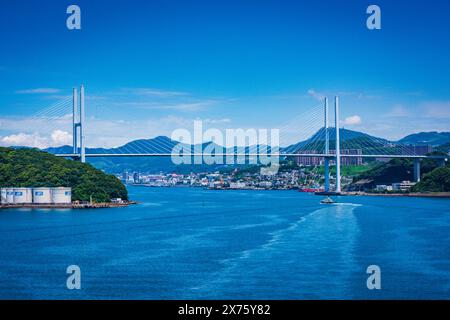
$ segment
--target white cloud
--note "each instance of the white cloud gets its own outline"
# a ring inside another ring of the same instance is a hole
[[[72,135],[65,131],[59,130],[55,130],[50,133],[41,132],[37,131],[30,133],[21,132],[8,135],[0,137],[0,146],[20,146],[42,148],[54,147],[71,144],[72,142]]]
[[[0,142],[2,146],[22,146],[31,147],[44,148],[48,147],[48,142],[46,138],[42,137],[36,133],[31,134],[21,133],[17,133],[19,134],[14,134],[7,136],[1,138]]]
[[[85,98],[89,100],[91,108],[93,106],[116,108],[129,108],[155,110],[169,110],[189,112],[201,111],[211,106],[223,103],[228,103],[232,101],[231,99],[208,97],[193,97],[189,92],[163,90],[150,88],[123,88],[112,92],[106,93],[92,97],[90,95]]]
[[[216,101],[209,100],[209,101],[196,102],[192,103],[181,103],[161,106],[162,109],[168,109],[182,111],[198,111],[210,106],[215,105]]]
[[[443,119],[450,119],[450,101],[425,101],[406,107],[400,104],[395,105],[384,117],[402,118],[414,118],[417,122],[420,118]],[[421,117],[417,117],[418,114]]]
[[[402,105],[398,105],[400,104],[396,105],[391,109],[392,110],[385,115],[388,117],[406,117],[410,116],[410,114],[409,110]]]
[[[214,124],[230,123],[231,121],[232,120],[228,118],[225,118],[221,119],[203,119],[203,123]]]
[[[313,89],[309,89],[307,92],[309,96],[310,96],[314,98],[319,101],[323,101],[325,97],[325,95],[316,91]]]
[[[158,97],[170,97],[185,96],[190,95],[189,93],[185,92],[164,90],[152,88],[124,88],[123,91],[137,95],[151,96]]]
[[[135,108],[142,109],[156,109],[165,110],[188,111],[197,111],[202,110],[207,107],[211,106],[219,102],[215,100],[207,100],[205,101],[194,102],[186,103],[188,102],[172,103],[168,103],[146,102],[125,102],[121,103],[119,102],[108,105],[116,106],[115,105],[123,107]]]
[[[51,136],[52,144],[57,146],[66,145],[70,145],[72,142],[72,135],[65,131],[60,130],[56,130],[52,132]]]
[[[29,89],[19,90],[15,92],[18,94],[52,94],[60,92],[60,90],[55,88],[35,88],[33,89]]]
[[[341,123],[344,125],[349,125],[349,126],[353,125],[357,125],[361,124],[361,117],[357,115],[355,115],[345,118],[343,122]]]

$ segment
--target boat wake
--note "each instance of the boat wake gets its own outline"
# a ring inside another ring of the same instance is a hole
[[[215,273],[211,280],[206,282],[202,285],[191,289],[202,296],[211,294],[211,289],[214,288],[214,293],[219,297],[236,295],[229,289],[236,285],[240,285],[240,292],[243,298],[283,298],[301,291],[296,285],[323,285],[323,280],[320,274],[320,270],[327,270],[327,263],[330,254],[335,255],[334,261],[343,269],[353,268],[352,264],[351,251],[358,229],[352,212],[360,204],[346,203],[340,203],[313,211],[288,225],[287,227],[268,233],[269,239],[257,247],[239,252],[236,256],[220,261],[223,267]],[[272,286],[274,296],[261,296],[249,288],[260,286]],[[277,276],[284,279],[293,279],[292,283],[281,284],[276,281]],[[333,270],[345,282],[345,276],[342,270]],[[292,275],[281,277],[282,273],[292,273],[297,276],[297,284]],[[297,273],[299,268],[307,269]],[[241,270],[251,270],[246,274]],[[249,287],[248,293],[244,287]]]

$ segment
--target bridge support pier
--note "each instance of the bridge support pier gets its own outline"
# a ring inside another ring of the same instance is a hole
[[[329,192],[330,190],[330,181],[329,164],[329,160],[330,159],[326,158],[324,160],[324,172],[325,180],[324,184],[325,188],[325,192]]]
[[[337,95],[335,98],[335,121],[336,139],[335,144],[336,142],[336,150],[335,154],[336,158],[336,186],[335,190],[337,193],[341,192],[341,184],[340,163],[340,151],[339,120],[339,98]]]
[[[329,118],[328,120],[329,115],[328,110],[328,98],[325,98],[324,103],[324,118],[325,140],[325,154],[329,154],[329,139],[328,126]],[[329,165],[329,161],[328,157],[324,157],[324,178],[325,192],[329,192],[330,190],[330,180]]]
[[[84,87],[85,86],[81,85],[80,92],[80,159],[82,163],[85,163],[85,152],[84,133],[85,112],[84,97]]]
[[[76,154],[78,153],[77,147],[78,143],[77,144],[78,126],[78,115],[77,117],[78,109],[77,92],[77,88],[73,88],[73,118],[72,116],[73,124],[73,153]]]
[[[414,181],[416,182],[420,182],[420,175],[421,177],[420,168],[420,159],[414,159]]]
[[[84,86],[82,85],[80,89],[79,104],[78,103],[78,97],[76,88],[73,89],[73,153],[78,155],[77,159],[84,163],[85,161],[85,155],[84,132],[85,113],[84,110]]]

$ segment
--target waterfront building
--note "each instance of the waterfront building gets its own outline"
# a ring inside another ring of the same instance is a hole
[[[384,191],[392,191],[393,189],[394,188],[390,185],[377,185],[375,189],[377,191],[383,192]]]
[[[71,193],[71,188],[65,187],[57,187],[51,189],[51,193],[52,201],[53,204],[69,204],[72,202]]]
[[[111,201],[111,203],[116,204],[122,204],[125,202],[121,199],[123,198],[112,198]]]
[[[122,180],[125,184],[128,180],[128,172],[126,171],[122,173]]]
[[[0,191],[0,204],[4,204],[7,203],[6,190],[6,188],[1,188]]]
[[[15,188],[1,188],[0,192],[1,194],[1,204],[70,204],[72,201],[71,187],[57,187],[53,188],[47,187],[38,187],[34,188],[24,187],[17,187]]]
[[[259,183],[259,187],[266,188],[271,188],[272,186],[272,182],[268,181],[263,181]]]
[[[32,202],[32,188],[18,187],[19,188],[14,188],[14,198],[13,203],[16,204],[31,204]]]
[[[6,203],[13,204],[14,202],[14,188],[6,188]]]
[[[33,203],[40,204],[48,204],[52,203],[52,199],[51,194],[52,191],[51,188],[47,187],[40,187],[38,188],[33,188]]]
[[[242,189],[246,188],[246,183],[244,182],[230,182],[230,189]]]
[[[403,192],[407,191],[413,186],[417,183],[414,182],[406,181],[401,181],[403,182],[393,183],[392,186],[392,190],[395,191],[399,191]]]

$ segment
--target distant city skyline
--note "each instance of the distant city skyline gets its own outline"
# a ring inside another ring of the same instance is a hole
[[[320,104],[323,97],[341,96],[341,126],[393,141],[419,131],[450,131],[450,60],[450,32],[447,15],[450,9],[450,2],[438,1],[432,5],[424,1],[376,1],[382,11],[382,30],[369,31],[365,26],[367,2],[357,0],[317,2],[249,1],[115,1],[107,4],[99,1],[75,1],[82,11],[82,30],[69,31],[65,25],[67,3],[50,1],[20,1],[4,3],[0,14],[0,76],[3,80],[0,89],[0,145],[56,146],[71,143],[70,116],[56,128],[29,116],[71,94],[71,87],[86,84],[86,94],[88,147],[117,147],[131,140],[170,134],[176,128],[192,128],[194,119],[201,119],[210,126],[220,129],[231,128],[278,128],[296,116]],[[297,133],[293,131],[284,144],[298,141]]]

